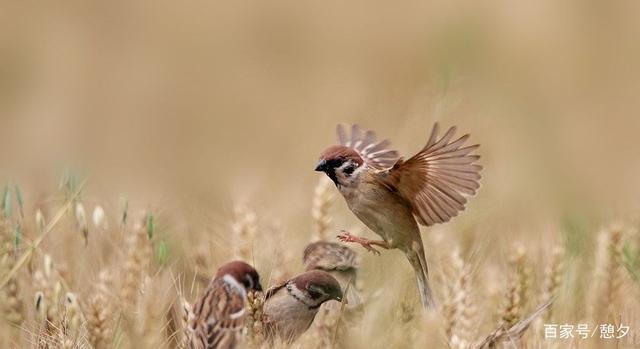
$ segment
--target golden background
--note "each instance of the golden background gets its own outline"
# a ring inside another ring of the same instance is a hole
[[[538,241],[567,240],[571,248],[612,220],[634,218],[640,195],[640,39],[639,1],[437,1],[407,2],[267,1],[237,1],[232,4],[212,1],[4,2],[0,5],[0,180],[22,185],[29,212],[52,196],[63,168],[69,165],[88,179],[85,195],[91,204],[102,204],[116,223],[119,197],[127,197],[134,209],[149,209],[157,215],[164,237],[188,256],[201,235],[214,236],[219,247],[225,246],[234,204],[248,203],[267,226],[278,225],[297,254],[309,237],[311,197],[320,174],[313,171],[320,151],[335,141],[336,123],[358,123],[386,138],[407,157],[423,146],[435,121],[446,127],[454,125],[481,145],[482,187],[464,214],[447,225],[451,238],[480,243],[489,255],[501,255],[513,240]],[[339,197],[333,210],[335,230],[359,225]],[[401,262],[398,254],[390,253],[375,262],[384,272],[383,261]],[[259,239],[276,239],[264,228]],[[402,262],[408,279],[410,268]]]

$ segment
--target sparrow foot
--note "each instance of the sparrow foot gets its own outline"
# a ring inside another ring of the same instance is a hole
[[[376,255],[380,255],[379,251],[372,246],[374,245],[384,248],[388,248],[386,242],[382,241],[371,240],[355,236],[350,233],[346,231],[342,230],[340,234],[337,235],[337,237],[341,242],[348,243],[358,243],[368,251]]]

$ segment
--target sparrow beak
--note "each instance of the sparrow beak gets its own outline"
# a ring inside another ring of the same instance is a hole
[[[259,283],[254,287],[256,291],[261,292],[263,291],[263,289],[260,283]]]
[[[320,160],[315,169],[315,171],[322,172],[323,172],[327,169],[326,164],[327,166],[327,161],[325,159],[321,159],[323,160]]]

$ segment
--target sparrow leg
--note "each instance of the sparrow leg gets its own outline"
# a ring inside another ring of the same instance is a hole
[[[337,237],[341,242],[350,243],[350,242],[357,243],[363,246],[367,250],[372,253],[376,255],[380,255],[380,252],[372,246],[377,246],[386,249],[390,248],[387,242],[382,240],[371,240],[364,238],[355,236],[348,232],[343,230]]]

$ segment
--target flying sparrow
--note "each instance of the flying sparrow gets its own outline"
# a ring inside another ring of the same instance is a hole
[[[303,262],[306,271],[313,270],[322,270],[332,275],[339,283],[341,287],[346,293],[346,303],[351,307],[358,307],[362,302],[361,297],[355,287],[357,274],[358,265],[357,254],[353,250],[346,246],[337,243],[324,241],[317,241],[306,246],[303,255]],[[346,291],[349,284],[349,291]]]
[[[423,306],[427,308],[434,306],[433,294],[428,281],[428,269],[418,223],[427,226],[447,222],[465,208],[467,197],[475,194],[479,186],[481,166],[474,164],[480,156],[471,154],[480,145],[462,146],[470,138],[468,134],[453,140],[456,127],[451,127],[442,138],[438,138],[439,127],[436,122],[426,145],[415,155],[405,162],[396,151],[388,149],[389,143],[386,139],[377,143],[374,131],[364,131],[357,125],[352,126],[351,135],[347,136],[344,128],[340,124],[336,130],[340,144],[331,146],[322,152],[315,170],[325,172],[344,197],[350,210],[370,229],[384,240],[368,240],[345,232],[337,237],[342,241],[359,243],[368,250],[377,254],[376,246],[386,249],[401,249],[414,269]]]
[[[245,319],[245,304],[248,291],[262,291],[257,271],[246,263],[239,261],[232,261],[220,267],[202,296],[193,306],[188,325],[189,349],[234,349],[238,344]]]
[[[310,327],[321,305],[330,300],[342,301],[342,291],[337,280],[328,273],[317,270],[312,270],[301,274],[266,291],[263,310],[264,318],[264,327],[267,338],[272,340],[277,338],[290,343],[294,341]]]

